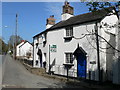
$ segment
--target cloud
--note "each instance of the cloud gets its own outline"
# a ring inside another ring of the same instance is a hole
[[[47,2],[49,3],[45,3],[45,10],[48,12],[49,16],[51,15],[55,15],[54,16],[56,20],[56,22],[59,22],[61,19],[62,10],[63,2]]]

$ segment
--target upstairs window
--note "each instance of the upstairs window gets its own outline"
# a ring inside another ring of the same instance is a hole
[[[73,54],[71,53],[65,53],[66,60],[65,63],[73,63]]]
[[[36,48],[37,48],[39,44],[39,37],[36,37],[36,44],[35,42]]]
[[[66,37],[72,37],[73,35],[73,27],[67,27],[66,30]]]
[[[43,42],[43,47],[45,47],[47,39],[46,38],[47,36],[45,32],[42,36]]]
[[[46,34],[42,34],[42,39],[44,43],[46,40]]]
[[[37,37],[37,43],[39,43],[39,37]]]

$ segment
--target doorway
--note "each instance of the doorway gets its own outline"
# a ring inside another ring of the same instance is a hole
[[[42,53],[41,49],[38,49],[38,53],[37,53],[39,57],[40,63],[40,67],[42,67]]]
[[[82,78],[86,78],[86,57],[84,55],[80,54],[77,56],[77,76]]]
[[[81,46],[80,48],[78,43],[78,46],[76,50],[75,50],[73,54],[75,55],[77,62],[77,76],[80,78],[86,78],[86,70],[87,64],[86,57],[87,53],[86,53]]]

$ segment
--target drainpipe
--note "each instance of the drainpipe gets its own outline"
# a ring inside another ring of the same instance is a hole
[[[100,67],[100,60],[99,49],[99,45],[98,32],[98,28],[97,23],[96,21],[95,30],[96,40],[97,52],[97,63],[98,67],[97,65],[98,71],[98,76],[99,82],[101,82],[101,78]]]

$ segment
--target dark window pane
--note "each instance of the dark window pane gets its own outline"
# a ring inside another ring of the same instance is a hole
[[[73,36],[73,27],[67,27],[66,30],[66,36]]]
[[[73,54],[71,53],[66,53],[66,63],[72,63],[73,59]]]

